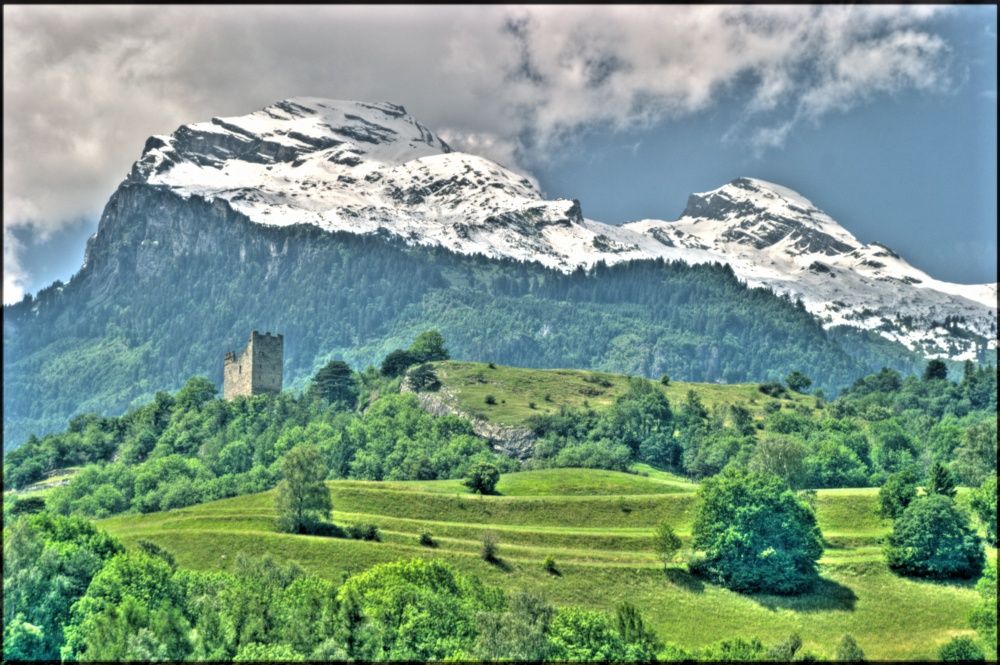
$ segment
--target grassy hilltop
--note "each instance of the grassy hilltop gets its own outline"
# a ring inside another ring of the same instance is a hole
[[[555,413],[562,407],[580,409],[588,406],[599,411],[609,408],[616,399],[627,392],[629,377],[620,374],[572,369],[533,369],[473,362],[445,361],[432,364],[442,384],[443,398],[466,414],[502,425],[523,425],[533,416]],[[651,385],[658,387],[675,408],[684,403],[688,391],[694,391],[705,406],[710,408],[718,404],[746,406],[757,418],[762,417],[765,404],[772,402],[789,406],[815,404],[813,397],[789,391],[786,397],[781,399],[768,396],[758,390],[759,384],[720,384],[670,381],[667,386],[652,380]],[[485,402],[487,395],[492,395],[496,402],[493,406]]]
[[[665,573],[650,544],[653,525],[666,517],[687,542],[695,512],[697,484],[640,466],[640,474],[578,469],[551,469],[502,475],[497,496],[471,496],[457,480],[381,482],[329,481],[337,524],[372,523],[380,527],[381,543],[279,533],[274,530],[274,492],[237,497],[160,513],[118,516],[97,523],[129,545],[146,538],[169,550],[181,566],[203,569],[225,568],[239,550],[296,561],[309,571],[336,580],[377,563],[415,556],[439,558],[503,588],[531,587],[557,603],[611,609],[625,599],[640,605],[662,639],[694,648],[733,636],[756,637],[772,643],[798,631],[807,649],[829,657],[842,634],[852,633],[870,659],[918,659],[935,657],[938,647],[956,635],[972,634],[965,619],[978,598],[972,584],[917,581],[896,576],[885,567],[880,541],[889,532],[889,523],[875,516],[877,489],[820,490],[815,497],[818,520],[828,545],[821,562],[822,584],[813,592],[797,598],[738,594],[689,576],[679,564]],[[489,564],[479,557],[480,538],[485,531],[495,531],[500,541],[500,564]],[[548,573],[541,564],[551,554],[559,574]],[[420,546],[419,535],[432,534],[436,547]]]

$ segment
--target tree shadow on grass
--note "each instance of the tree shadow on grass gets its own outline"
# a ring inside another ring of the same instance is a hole
[[[703,581],[694,575],[680,568],[665,568],[664,573],[665,577],[673,584],[687,591],[694,593],[703,593],[705,586]]]
[[[948,587],[958,589],[975,589],[980,577],[963,577],[941,578],[905,575],[890,568],[889,571],[893,576],[899,579],[917,583],[928,584],[941,587]]]
[[[493,557],[483,559],[491,565],[505,572],[511,572],[513,569],[511,565],[503,559],[495,556]]]
[[[769,610],[787,609],[798,612],[839,611],[854,611],[857,600],[857,596],[851,588],[832,580],[820,577],[809,591],[798,595],[743,594]]]

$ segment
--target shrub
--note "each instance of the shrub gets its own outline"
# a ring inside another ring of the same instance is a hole
[[[783,594],[799,593],[811,587],[818,577],[816,563],[823,551],[822,537],[812,509],[776,476],[755,473],[731,466],[718,475],[705,481],[700,491],[702,501],[693,527],[693,546],[704,553],[704,559],[698,564],[695,572],[702,573],[732,589],[740,591],[761,591]]]
[[[529,401],[528,404],[529,409],[533,409],[532,410],[536,409],[536,403],[533,401]]]
[[[28,496],[16,500],[11,509],[11,516],[17,515],[40,512],[45,509],[45,501],[44,497],[38,496]]]
[[[486,394],[484,398],[484,402],[488,405],[496,405],[497,403],[495,396],[491,394]]]
[[[915,499],[895,522],[886,549],[888,566],[901,574],[934,578],[971,577],[978,575],[983,568],[985,557],[981,540],[971,527],[967,516],[955,506],[952,500],[944,496],[933,494]]]
[[[716,644],[711,645],[703,649],[699,655],[701,660],[719,662],[727,661],[732,662],[746,662],[767,660],[764,646],[757,637],[746,641],[742,638],[736,638],[732,640],[724,640]]]
[[[425,531],[420,534],[419,539],[419,543],[420,545],[433,548],[437,546],[437,544],[430,533]]]
[[[646,624],[639,610],[630,603],[626,602],[617,606],[615,613],[615,621],[618,633],[625,644],[626,660],[632,660],[651,661],[656,660],[656,655],[663,647],[656,635]]]
[[[670,383],[670,378],[667,374],[663,374],[660,379],[660,383],[665,386],[668,386]]]
[[[606,615],[600,612],[573,607],[567,607],[558,609],[551,623],[549,635],[549,641],[551,649],[550,658],[557,661],[613,661],[636,660],[627,658],[626,647],[616,627]]]
[[[780,382],[767,382],[759,385],[758,390],[766,395],[774,397],[781,397],[787,395],[787,390]]]
[[[493,362],[489,362],[487,366],[491,369],[497,369],[497,367],[495,363]]]
[[[984,642],[988,645],[997,645],[997,617],[998,613],[997,598],[998,589],[997,584],[997,569],[995,565],[989,565],[977,584],[976,589],[980,596],[980,601],[970,614],[969,620],[970,626],[978,631]]]
[[[464,483],[472,492],[482,494],[493,494],[500,477],[500,473],[498,469],[494,464],[487,462],[480,462],[472,466],[469,470]]]
[[[972,638],[966,637],[956,637],[942,647],[939,651],[938,656],[941,661],[960,662],[983,662],[986,660],[984,652]]]
[[[488,562],[493,563],[498,560],[499,552],[499,539],[496,533],[491,531],[487,531],[482,534],[481,541],[481,555],[482,559]]]
[[[544,569],[549,573],[553,575],[559,575],[560,573],[557,567],[555,559],[552,555],[548,555],[545,559],[543,565]]]
[[[776,644],[768,650],[766,656],[767,660],[779,662],[791,662],[802,647],[802,641],[799,635],[794,633],[785,640]]]
[[[172,554],[157,544],[146,539],[139,539],[137,542],[138,549],[144,552],[150,556],[159,558],[166,562],[172,568],[176,569],[176,563]]]
[[[848,634],[843,636],[837,648],[834,660],[844,662],[861,662],[865,659],[863,651],[851,635]]]
[[[605,377],[597,375],[588,375],[583,377],[583,381],[601,386],[605,388],[613,387],[613,383]],[[598,391],[598,394],[600,394],[604,391]]]
[[[367,541],[380,541],[380,535],[378,527],[376,525],[364,523],[358,523],[347,527],[346,532],[349,538]]]

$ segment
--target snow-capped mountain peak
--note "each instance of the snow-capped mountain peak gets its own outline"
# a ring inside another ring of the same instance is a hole
[[[996,284],[960,285],[934,280],[882,245],[863,243],[802,195],[781,185],[743,176],[711,191],[691,195],[683,215],[675,221],[643,220],[617,226],[586,219],[578,200],[546,200],[529,180],[483,157],[455,151],[398,105],[302,97],[285,100],[244,116],[217,118],[180,127],[171,135],[151,136],[127,181],[167,189],[179,196],[221,200],[253,222],[269,225],[311,224],[327,230],[360,233],[386,231],[413,243],[442,246],[456,252],[536,261],[564,272],[595,264],[654,258],[692,263],[725,262],[750,286],[763,286],[798,298],[826,325],[848,325],[875,330],[929,356],[976,358],[986,346],[996,348]]]
[[[833,255],[861,246],[855,237],[810,201],[792,190],[763,180],[741,177],[715,190],[690,196],[681,218],[691,225],[702,224],[697,235],[724,241],[748,243],[759,249],[769,247],[787,238],[794,241],[789,251],[820,252]]]
[[[182,126],[172,136],[151,136],[133,174],[134,178],[153,179],[188,162],[196,166],[217,168],[234,159],[259,164],[293,163],[302,158],[321,156],[334,162],[350,162],[362,159],[385,164],[400,164],[415,158],[450,152],[450,146],[408,114],[402,106],[386,102],[372,103],[300,97],[284,100],[244,116],[219,118]]]

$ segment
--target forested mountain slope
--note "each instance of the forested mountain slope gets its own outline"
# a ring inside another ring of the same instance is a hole
[[[529,367],[574,367],[658,376],[665,372],[680,380],[738,382],[783,377],[792,369],[807,368],[817,387],[833,392],[860,375],[887,365],[909,372],[923,363],[901,346],[852,328],[825,330],[803,307],[763,289],[747,289],[726,266],[642,261],[565,273],[535,264],[456,254],[440,248],[413,246],[387,236],[326,232],[308,224],[277,228],[252,223],[222,200],[208,202],[196,196],[182,198],[163,188],[126,182],[110,199],[81,270],[68,284],[58,283],[4,311],[4,447],[18,446],[28,435],[60,429],[71,415],[83,412],[118,413],[149,398],[156,390],[175,389],[190,375],[203,374],[220,384],[223,353],[242,345],[250,329],[278,331],[285,335],[285,384],[296,387],[329,357],[342,357],[356,367],[375,361],[431,325],[442,330],[456,359],[487,360]]]

